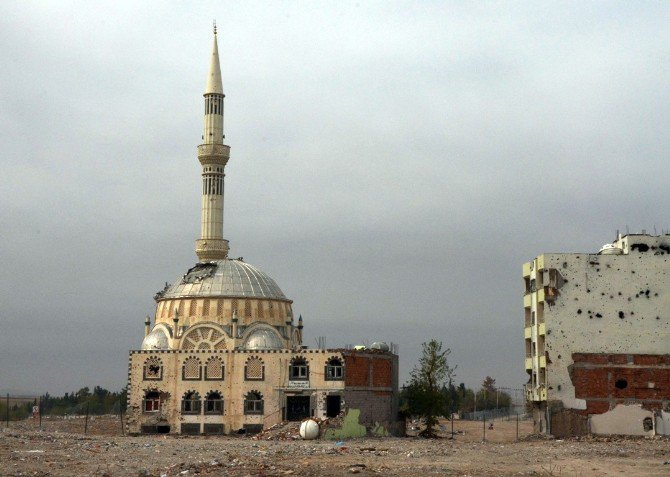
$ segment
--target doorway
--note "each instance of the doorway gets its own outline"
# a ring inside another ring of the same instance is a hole
[[[336,417],[341,411],[341,395],[328,395],[326,398],[326,416],[329,418]]]
[[[286,415],[286,420],[291,421],[298,421],[310,417],[310,396],[287,396]]]

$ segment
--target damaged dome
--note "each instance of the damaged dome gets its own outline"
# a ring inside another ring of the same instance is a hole
[[[252,332],[245,341],[244,345],[244,349],[251,350],[276,349],[281,349],[284,347],[282,341],[278,335],[272,330],[263,328]]]
[[[159,328],[156,328],[143,339],[141,350],[165,350],[169,349],[169,342],[168,337],[163,329]]]
[[[283,300],[287,301],[286,297],[273,279],[259,269],[239,259],[225,259],[203,263],[198,263],[192,268],[179,280],[174,284],[168,286],[156,295],[156,300],[188,297],[230,297],[253,298]]]

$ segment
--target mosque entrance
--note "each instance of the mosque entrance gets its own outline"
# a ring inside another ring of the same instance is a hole
[[[287,396],[286,415],[286,420],[291,421],[298,421],[310,417],[310,396],[301,396]]]

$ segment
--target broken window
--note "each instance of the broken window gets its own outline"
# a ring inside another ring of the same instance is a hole
[[[251,391],[245,396],[244,405],[244,414],[263,414],[264,410],[264,406],[263,397],[261,393],[257,391]]]
[[[289,380],[301,380],[305,381],[309,379],[309,368],[306,359],[303,357],[297,357],[292,359],[289,369]]]
[[[205,398],[205,414],[223,414],[223,405],[224,403],[220,393],[216,391],[210,391]]]
[[[264,380],[264,366],[263,362],[260,358],[254,357],[250,357],[247,361],[245,365],[245,380]]]
[[[200,397],[198,393],[194,391],[189,391],[185,393],[182,399],[181,408],[182,414],[199,414],[201,407],[201,401]]]
[[[143,400],[143,412],[160,412],[160,395],[158,391],[147,391]]]
[[[222,361],[217,357],[211,357],[207,362],[205,368],[205,380],[224,380],[224,366]]]
[[[327,362],[325,372],[325,380],[342,380],[344,376],[344,368],[341,359],[335,357],[331,357]]]
[[[150,357],[145,361],[143,369],[143,376],[144,380],[162,380],[162,361],[157,357]]]
[[[182,380],[201,380],[201,365],[200,360],[196,357],[188,357],[184,362],[182,369]]]
[[[652,431],[653,429],[653,421],[651,417],[645,417],[643,420],[643,430],[646,431]]]

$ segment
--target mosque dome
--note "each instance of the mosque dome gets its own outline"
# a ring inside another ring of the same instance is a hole
[[[172,285],[168,286],[156,295],[156,300],[190,297],[225,297],[265,299],[289,301],[273,279],[256,267],[239,259],[226,259],[219,260],[197,264]]]
[[[141,350],[162,350],[169,349],[169,344],[168,337],[164,330],[160,328],[156,328],[145,337],[142,343]]]
[[[284,345],[280,337],[272,330],[266,328],[262,328],[251,332],[244,342],[244,349],[251,350],[280,349],[284,348]]]

